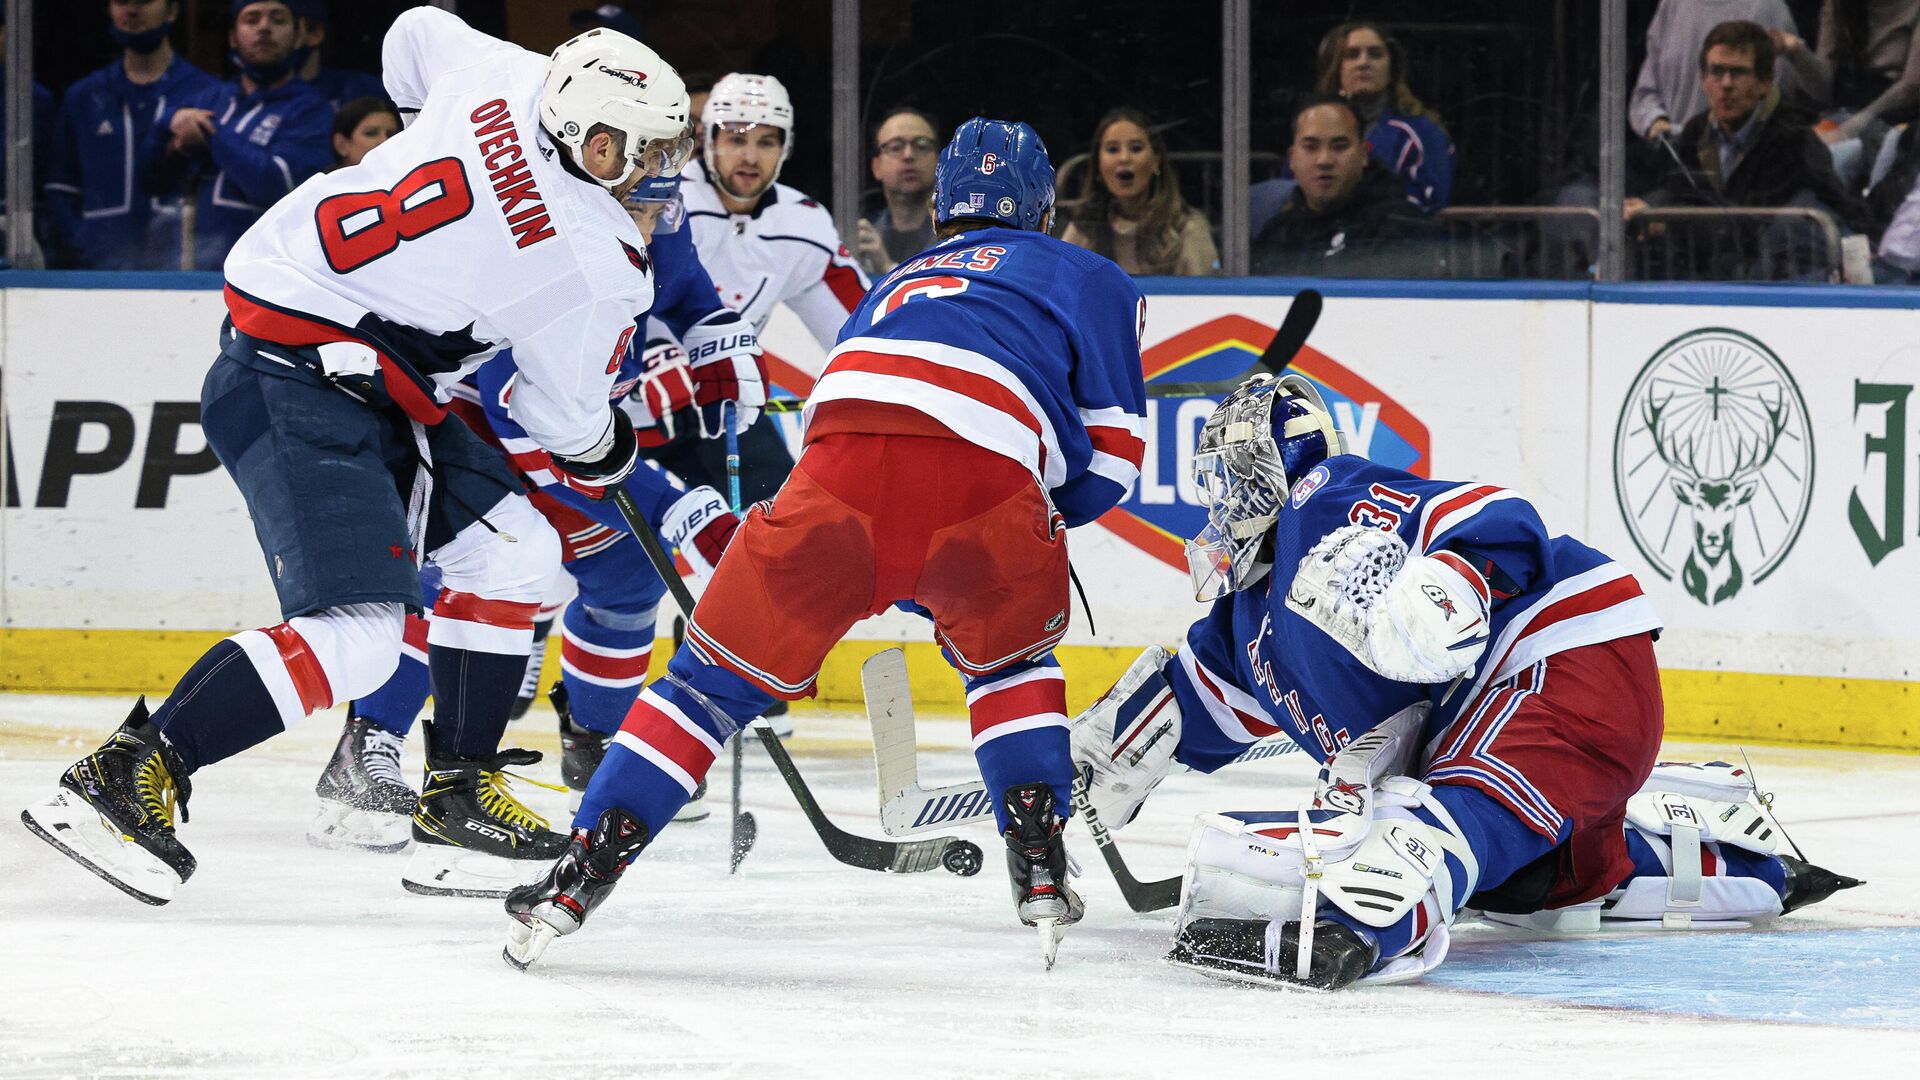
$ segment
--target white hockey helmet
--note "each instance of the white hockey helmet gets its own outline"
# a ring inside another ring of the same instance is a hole
[[[579,164],[589,131],[598,123],[624,134],[629,167],[617,179],[595,179],[609,190],[617,189],[640,170],[652,175],[678,173],[691,153],[690,100],[680,75],[651,49],[623,33],[598,27],[566,41],[553,52],[540,104],[542,126]]]
[[[766,125],[781,130],[784,136],[780,160],[769,183],[777,179],[780,168],[790,156],[793,144],[793,109],[790,96],[782,83],[775,76],[749,73],[731,73],[719,80],[711,90],[700,119],[701,126],[706,133],[705,161],[710,173],[717,173],[714,128],[723,125]]]

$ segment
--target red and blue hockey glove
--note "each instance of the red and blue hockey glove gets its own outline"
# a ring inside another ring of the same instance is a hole
[[[743,431],[752,425],[769,399],[762,350],[752,327],[735,312],[723,310],[709,315],[689,329],[683,337],[695,387],[694,401],[700,408],[701,437],[716,438],[726,434],[720,402],[733,400],[738,408],[737,429]]]
[[[561,483],[595,500],[605,500],[612,489],[633,472],[638,460],[638,447],[632,422],[623,410],[611,409],[611,422],[608,433],[598,446],[582,455],[570,457],[548,452],[555,474]]]

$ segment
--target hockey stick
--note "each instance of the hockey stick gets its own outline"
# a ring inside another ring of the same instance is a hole
[[[1073,803],[1114,878],[1123,897],[1131,909],[1140,914],[1174,906],[1180,899],[1182,878],[1178,876],[1156,881],[1142,882],[1134,876],[1124,862],[1110,833],[1091,805],[1085,791],[1085,780],[1076,776],[1073,792]]]
[[[744,811],[742,806],[744,739],[734,738],[731,753],[731,777],[729,875],[735,874],[757,837],[757,824],[751,813]],[[722,403],[726,433],[726,469],[730,510],[737,516],[740,512],[740,458],[736,407],[731,401]]]
[[[966,877],[978,872],[983,864],[983,855],[976,844],[950,836],[906,843],[875,840],[845,832],[827,818],[787,751],[769,728],[756,729],[771,759],[830,854],[841,862],[864,869],[896,873],[921,872],[939,866]],[[695,604],[691,594],[674,569],[673,564],[623,486],[614,487],[612,499],[690,623]]]
[[[1315,328],[1323,306],[1323,297],[1316,289],[1305,288],[1296,295],[1279,329],[1254,364],[1239,374],[1226,379],[1202,382],[1153,384],[1146,387],[1147,396],[1155,398],[1221,395],[1232,391],[1247,379],[1263,373],[1277,376],[1285,371]],[[802,412],[807,404],[806,398],[769,401],[763,411],[775,414]]]
[[[1247,379],[1260,374],[1279,375],[1289,366],[1315,328],[1323,306],[1322,294],[1308,287],[1296,295],[1281,325],[1252,367],[1228,379],[1203,382],[1156,384],[1148,388],[1149,395],[1159,397],[1208,396],[1229,393]]]

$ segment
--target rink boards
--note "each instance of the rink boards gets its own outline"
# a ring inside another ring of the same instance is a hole
[[[1324,318],[1295,367],[1322,387],[1342,425],[1370,457],[1426,475],[1503,484],[1533,500],[1552,529],[1579,535],[1630,567],[1668,623],[1660,648],[1674,735],[1920,750],[1920,400],[1920,322],[1912,292],[1850,289],[1316,282],[1327,296]],[[276,605],[244,509],[196,427],[198,391],[223,313],[215,277],[0,273],[0,382],[7,418],[5,511],[0,520],[0,689],[159,692],[217,634],[277,620]],[[1201,609],[1191,601],[1179,541],[1201,518],[1185,467],[1211,398],[1154,398],[1142,478],[1123,507],[1073,536],[1074,560],[1092,607],[1092,624],[1078,607],[1063,655],[1076,705],[1104,688],[1143,644],[1177,641]],[[1209,380],[1244,369],[1278,324],[1299,281],[1150,279],[1143,354],[1149,384]],[[857,701],[859,662],[881,641],[925,642],[925,624],[894,615],[863,624],[822,673],[823,697]],[[784,316],[767,333],[772,372],[787,391],[804,395],[822,350]],[[929,644],[908,649],[918,701],[958,704],[958,689]]]

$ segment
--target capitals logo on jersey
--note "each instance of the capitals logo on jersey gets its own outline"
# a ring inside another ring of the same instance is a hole
[[[1140,477],[1129,497],[1099,521],[1111,532],[1170,566],[1185,571],[1184,538],[1198,534],[1206,521],[1200,493],[1190,479],[1191,462],[1200,429],[1222,397],[1153,397],[1155,384],[1228,379],[1252,365],[1275,332],[1274,328],[1238,315],[1227,315],[1184,329],[1141,352],[1148,393],[1145,450]],[[1305,377],[1320,390],[1354,453],[1423,476],[1429,473],[1430,436],[1426,426],[1394,398],[1329,356],[1308,345],[1289,370]],[[1291,495],[1296,507],[1326,480],[1325,471],[1318,471],[1318,480],[1306,477]]]

